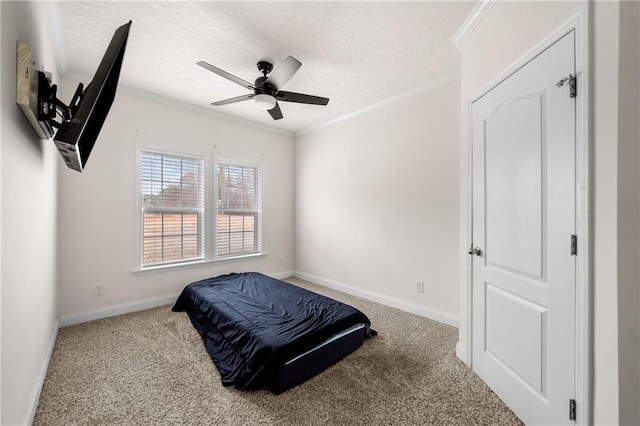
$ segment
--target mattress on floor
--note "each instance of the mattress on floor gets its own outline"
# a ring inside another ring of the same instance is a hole
[[[185,287],[172,311],[185,311],[202,338],[206,349],[220,373],[222,384],[226,386],[232,385],[242,390],[265,389],[278,393],[297,385],[327,368],[360,347],[364,339],[374,334],[367,316],[355,308],[335,300],[256,272],[225,275],[192,283]]]

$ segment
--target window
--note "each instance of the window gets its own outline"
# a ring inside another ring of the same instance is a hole
[[[205,218],[204,199],[204,157],[186,156],[157,152],[143,149],[141,153],[140,176],[141,223],[142,235],[142,267],[148,266],[181,262],[205,258],[204,242],[204,222]]]
[[[139,203],[137,264],[133,269],[139,271],[167,267],[221,261],[242,257],[264,256],[262,235],[263,173],[260,166],[224,160],[212,161],[206,156],[171,152],[149,147],[139,146],[138,174]]]
[[[216,257],[227,257],[261,252],[262,248],[262,171],[260,167],[233,163],[225,161],[218,161],[216,167],[217,189],[216,243]]]

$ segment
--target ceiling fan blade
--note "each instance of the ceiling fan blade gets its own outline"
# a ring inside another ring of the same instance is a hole
[[[196,64],[229,80],[246,88],[252,90],[254,89],[254,85],[244,80],[229,73],[203,61],[200,61]]]
[[[327,105],[329,101],[329,98],[327,98],[310,95],[284,91],[278,91],[277,96],[278,100],[290,102],[303,103],[307,104],[322,105]]]
[[[274,86],[279,89],[295,74],[302,64],[296,59],[290,56],[288,56],[269,76],[265,82]]]
[[[277,102],[275,106],[275,107],[270,110],[268,110],[269,113],[274,120],[278,120],[283,118],[283,115],[279,106]]]
[[[215,106],[219,106],[245,101],[254,98],[254,94],[246,94],[248,95],[244,95],[215,102],[211,103],[211,105]]]

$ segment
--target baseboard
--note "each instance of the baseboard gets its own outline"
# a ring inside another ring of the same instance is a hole
[[[60,318],[59,323],[59,327],[64,327],[77,324],[95,320],[124,314],[175,303],[180,293],[172,293],[172,294],[145,299],[106,307],[77,313]]]
[[[439,322],[458,327],[458,317],[426,308],[422,306],[386,295],[371,291],[358,288],[326,278],[320,277],[300,271],[295,270],[293,275],[302,279],[352,295],[370,300],[391,307],[395,308]]]
[[[180,293],[171,294],[130,302],[110,306],[81,312],[59,318],[59,326],[63,327],[100,319],[129,313],[175,303]],[[275,278],[282,279],[290,277],[294,275],[293,270],[283,271],[270,275]]]
[[[283,271],[278,273],[272,274],[268,274],[274,278],[279,279],[283,279],[291,277],[294,275],[294,271],[290,270],[288,271]]]
[[[32,394],[32,396],[29,402],[29,410],[27,414],[27,421],[23,424],[28,425],[32,425],[36,412],[40,396],[50,361],[57,337],[59,328],[59,320],[56,320],[54,327],[51,334],[47,351],[38,375],[37,375]]]
[[[470,366],[470,361],[467,357],[467,352],[465,348],[458,342],[456,345],[456,350],[455,352],[457,357],[464,363],[468,366]]]

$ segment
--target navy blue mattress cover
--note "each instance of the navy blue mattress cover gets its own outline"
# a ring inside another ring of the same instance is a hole
[[[173,308],[175,312],[187,311],[193,325],[202,337],[205,347],[221,375],[222,385],[234,385],[239,389],[268,389],[281,368],[286,361],[311,349],[338,333],[358,324],[366,324],[366,336],[370,335],[370,321],[366,315],[355,308],[335,300],[256,272],[234,273],[207,279],[189,284],[183,290]]]

